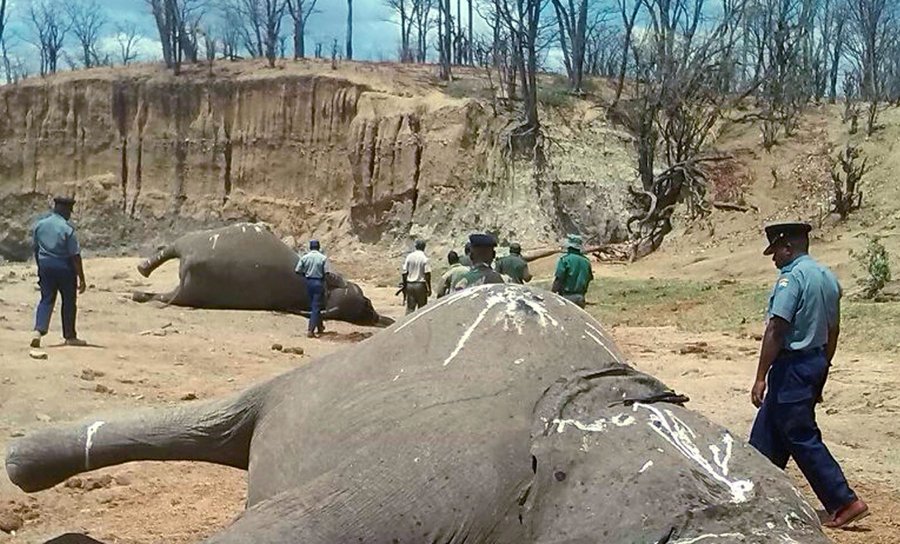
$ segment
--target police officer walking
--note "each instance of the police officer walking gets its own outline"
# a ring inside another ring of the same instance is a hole
[[[459,291],[477,285],[497,283],[505,283],[502,277],[490,266],[495,257],[496,242],[492,236],[487,234],[472,234],[469,239],[470,253],[472,264],[468,271],[453,285],[453,291]]]
[[[495,269],[499,274],[504,275],[510,278],[511,283],[523,284],[531,281],[532,277],[528,268],[528,264],[521,255],[521,245],[514,242],[509,244],[509,255],[497,259],[495,265]]]
[[[63,335],[67,346],[85,346],[86,342],[78,338],[76,333],[77,293],[85,293],[86,285],[79,245],[74,228],[69,222],[75,203],[74,198],[58,196],[54,200],[53,212],[37,221],[33,228],[33,238],[34,254],[37,265],[41,298],[36,310],[34,333],[30,345],[34,348],[40,347],[42,337],[47,334],[52,313],[58,292],[61,296],[62,302],[61,312]]]
[[[431,293],[431,267],[429,259],[425,253],[426,242],[418,239],[415,243],[415,250],[406,256],[401,270],[402,274],[402,286],[406,297],[407,315],[427,304],[427,300]]]
[[[591,263],[582,253],[582,236],[573,234],[568,236],[564,246],[567,253],[561,257],[558,262],[551,291],[558,294],[584,308],[586,304],[586,293],[590,283],[593,279]]]
[[[831,517],[823,525],[839,529],[868,515],[868,507],[850,488],[840,467],[823,442],[815,417],[815,405],[822,392],[837,345],[839,333],[841,288],[833,273],[808,255],[810,225],[803,223],[782,223],[768,226],[765,230],[769,244],[763,254],[771,256],[780,273],[770,296],[767,313],[767,325],[761,348],[757,372],[751,391],[751,401],[758,409],[750,437],[750,443],[780,468],[784,469],[789,458],[793,458]]]
[[[325,283],[327,267],[327,258],[320,250],[320,244],[318,240],[310,240],[309,245],[309,251],[300,258],[294,271],[304,277],[308,296],[310,301],[311,309],[308,325],[308,337],[312,338],[324,332],[324,326],[321,314],[321,310],[325,293]]]

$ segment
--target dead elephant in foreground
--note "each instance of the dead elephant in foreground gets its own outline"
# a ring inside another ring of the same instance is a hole
[[[550,293],[513,285],[482,285],[440,300],[367,340],[229,398],[210,403],[103,418],[35,433],[11,444],[5,465],[12,481],[28,492],[47,488],[83,471],[135,460],[200,460],[249,469],[248,508],[227,530],[207,540],[211,543],[545,543],[658,544],[778,542],[826,543],[815,514],[782,472],[741,440],[678,403],[683,401],[658,380],[630,368],[596,321],[574,305]]]

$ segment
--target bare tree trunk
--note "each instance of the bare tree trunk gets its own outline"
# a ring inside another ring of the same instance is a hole
[[[346,37],[346,55],[347,59],[353,59],[352,36],[352,31],[353,27],[352,22],[352,12],[353,14],[352,0],[347,0],[348,12],[347,17],[347,21],[346,28],[347,26]]]
[[[624,81],[627,70],[629,51],[631,47],[633,29],[639,12],[641,7],[641,2],[636,0],[630,15],[628,14],[626,0],[620,0],[620,8],[625,28],[625,33],[621,60],[617,80],[615,96],[611,107],[615,107],[620,100],[624,85]]]
[[[473,26],[473,0],[468,0],[468,21],[467,19],[468,27],[468,64],[473,65],[474,63],[474,56],[473,51],[474,47]]]
[[[451,70],[452,56],[451,36],[452,32],[452,21],[450,16],[451,4],[450,0],[438,0],[441,6],[443,28],[442,45],[440,54],[441,58],[441,66],[440,79],[447,81],[451,80],[452,76]]]
[[[837,26],[835,30],[834,43],[831,56],[829,100],[830,104],[835,104],[837,95],[837,87],[840,63],[843,51],[844,33],[845,19],[840,11],[837,18]]]

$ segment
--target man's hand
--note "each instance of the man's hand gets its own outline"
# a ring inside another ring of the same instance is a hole
[[[87,286],[85,279],[86,278],[81,277],[78,281],[78,292],[79,294],[83,294],[86,290]]]
[[[751,391],[751,400],[754,406],[758,408],[762,405],[764,398],[766,390],[766,380],[756,380],[753,385]]]

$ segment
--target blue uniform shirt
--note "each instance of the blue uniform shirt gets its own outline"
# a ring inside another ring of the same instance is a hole
[[[825,347],[827,343],[829,326],[835,326],[838,318],[838,304],[842,293],[840,285],[832,272],[807,255],[801,255],[782,268],[770,296],[767,317],[777,316],[789,322],[791,326],[784,338],[784,348],[791,351],[802,351]]]
[[[327,257],[317,250],[311,250],[302,256],[296,265],[295,272],[302,275],[306,278],[325,279]]]
[[[67,220],[57,213],[52,213],[36,221],[33,230],[33,242],[36,256],[38,260],[51,259],[68,259],[80,254],[80,248],[75,233],[75,229]]]

